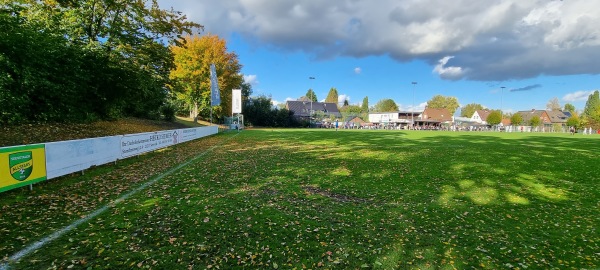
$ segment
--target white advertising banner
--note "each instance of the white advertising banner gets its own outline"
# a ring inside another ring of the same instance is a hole
[[[80,172],[93,166],[97,166],[116,161],[121,158],[125,158],[166,147],[176,144],[197,139],[218,133],[218,126],[212,126],[144,133],[66,141],[54,142],[36,145],[13,146],[0,148],[0,157],[6,156],[5,168],[9,168],[9,156],[22,153],[29,153],[32,162],[23,162],[24,166],[38,160],[45,160],[45,166],[35,166],[35,168],[44,172],[38,179],[50,179],[76,172]],[[5,187],[0,180],[0,192],[19,187],[18,185]],[[41,156],[35,156],[39,152]]]
[[[128,135],[124,135],[121,140],[120,147],[121,156],[124,158],[134,156],[143,153],[156,150],[162,148],[177,144],[179,139],[179,135],[177,130],[165,130],[165,131],[142,133]]]
[[[205,127],[191,128],[186,129],[182,129],[178,130],[179,138],[179,143],[185,142],[208,136],[213,135],[218,133],[218,126],[209,126]]]
[[[242,113],[242,100],[241,89],[233,89],[232,92],[232,114],[238,113]]]
[[[56,142],[46,143],[46,162],[47,178],[49,179],[75,172],[78,172],[94,166],[100,165],[115,161],[121,157],[118,146],[121,141],[121,136],[112,136],[110,137],[105,137],[77,140]]]
[[[198,138],[199,130],[198,128],[190,128],[186,129],[179,129],[178,132],[180,138],[179,141],[180,143],[190,141]]]
[[[210,126],[197,128],[199,130],[198,133],[198,137],[196,138],[200,138],[217,134],[219,131],[219,127],[215,125],[214,126]]]

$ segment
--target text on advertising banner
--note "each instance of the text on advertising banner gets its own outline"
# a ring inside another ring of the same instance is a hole
[[[43,144],[39,144],[33,145],[12,147],[8,147],[0,149],[0,192],[46,180],[46,171],[45,148]]]
[[[166,130],[166,131],[143,133],[138,134],[126,135],[121,138],[121,155],[123,158],[132,156],[170,146],[178,143],[179,135],[176,130]]]

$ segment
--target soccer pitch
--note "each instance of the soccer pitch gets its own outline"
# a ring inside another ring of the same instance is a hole
[[[6,269],[86,268],[97,269],[148,268],[155,269],[307,268],[452,269],[569,269],[600,268],[600,201],[599,184],[600,136],[530,133],[289,129],[260,129],[225,133],[93,169],[86,173],[49,181],[35,187],[33,193],[24,188],[0,194],[0,252]],[[76,222],[77,225],[13,260],[20,251]]]

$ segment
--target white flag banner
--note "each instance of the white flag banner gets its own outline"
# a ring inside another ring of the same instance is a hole
[[[238,113],[242,113],[242,102],[241,89],[233,89],[232,92],[232,114]]]

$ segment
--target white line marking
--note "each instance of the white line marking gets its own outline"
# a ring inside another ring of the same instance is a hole
[[[135,194],[174,172],[202,157],[227,141],[238,135],[239,133],[236,134],[224,140],[220,143],[211,147],[204,152],[201,153],[195,157],[157,176],[153,179],[145,183],[110,203],[96,210],[90,214],[57,231],[46,237],[41,239],[21,250],[9,257],[7,262],[0,264],[0,270],[9,270],[9,264],[17,262],[24,257],[40,248],[44,245],[58,238],[85,222],[87,222],[114,206],[120,203]]]

